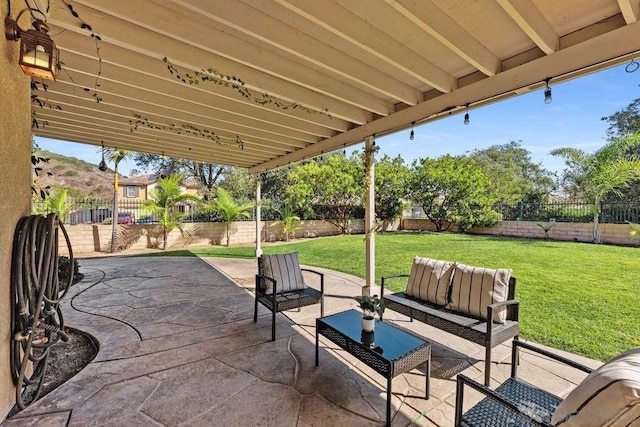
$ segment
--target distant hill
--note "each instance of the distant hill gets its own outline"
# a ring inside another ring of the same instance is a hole
[[[68,188],[69,196],[75,198],[84,198],[89,197],[103,199],[111,199],[113,195],[113,170],[109,169],[104,172],[100,171],[97,165],[89,163],[74,157],[69,157],[44,150],[40,150],[35,153],[37,156],[50,159],[48,163],[41,163],[37,165],[43,169],[36,181],[39,186],[44,187],[49,185],[53,191],[58,188]],[[51,172],[52,176],[48,176],[47,172]]]

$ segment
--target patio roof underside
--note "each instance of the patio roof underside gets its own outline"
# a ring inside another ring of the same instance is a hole
[[[37,95],[48,103],[44,108],[34,104],[35,117],[48,123],[35,130],[35,135],[242,167],[256,173],[364,141],[365,137],[390,133],[464,110],[466,104],[476,107],[544,87],[544,80],[550,76],[552,84],[631,60],[640,49],[639,0],[271,0],[68,0],[79,17],[74,17],[62,0],[51,0],[48,22],[51,35],[61,51],[62,70],[57,81]],[[250,94],[248,100],[233,88],[206,82],[195,85],[183,83],[168,71],[165,57],[183,74],[211,68],[224,75],[241,78]],[[284,104],[254,102],[265,95]],[[87,24],[101,40],[97,42],[82,23]],[[243,150],[231,142],[238,137],[244,142]],[[221,144],[212,139],[212,132],[219,136]],[[291,108],[293,102],[305,108]],[[94,92],[103,100],[95,102]]]

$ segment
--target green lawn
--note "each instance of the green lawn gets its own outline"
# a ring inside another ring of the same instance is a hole
[[[502,267],[512,268],[518,283],[516,296],[520,303],[521,337],[604,361],[625,350],[640,345],[640,249],[579,243],[434,233],[393,233],[376,235],[376,275],[378,284],[380,276],[410,272],[412,259],[416,255],[445,260],[452,260],[472,265],[495,268]],[[328,268],[364,277],[364,239],[362,235],[312,239],[301,242],[264,247],[265,253],[279,253],[299,251],[301,263]],[[161,255],[209,256],[253,258],[254,247],[212,247],[200,250],[168,251]],[[401,280],[393,284],[399,291],[405,286]]]

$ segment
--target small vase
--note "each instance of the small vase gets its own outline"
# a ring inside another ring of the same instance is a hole
[[[374,343],[374,332],[368,332],[363,330],[361,333],[361,342],[366,346],[370,348],[373,348],[375,344]]]
[[[375,318],[372,316],[363,316],[361,322],[362,320],[362,329],[367,332],[373,332],[375,328]]]

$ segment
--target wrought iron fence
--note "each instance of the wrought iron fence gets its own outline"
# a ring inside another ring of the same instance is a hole
[[[587,203],[572,202],[528,203],[519,202],[512,204],[502,204],[494,205],[494,209],[502,215],[502,219],[507,220],[532,221],[560,222],[588,223],[593,222],[594,215],[591,205]],[[602,202],[599,217],[599,223],[605,223],[618,224],[630,222],[640,223],[640,203],[626,202]]]
[[[88,224],[110,224],[112,220],[113,201],[106,199],[67,199],[66,208],[68,212],[63,219],[67,225]],[[118,203],[118,224],[147,224],[158,222],[157,214],[145,207],[143,200],[120,199]],[[175,205],[174,211],[184,213],[183,222],[221,222],[222,218],[216,213],[204,208],[194,202],[185,202]],[[283,205],[266,201],[261,205],[261,219],[267,221],[282,220]],[[316,205],[311,207],[311,209],[294,213],[302,219],[316,219],[321,215],[326,217],[331,212],[327,206]],[[46,203],[39,199],[34,199],[32,205],[33,213],[47,214],[51,212]],[[348,209],[350,218],[364,218],[364,208],[351,205]],[[256,212],[254,208],[249,211],[249,217],[242,217],[237,220],[254,221]]]

